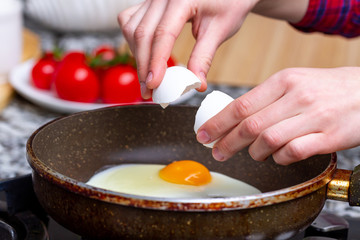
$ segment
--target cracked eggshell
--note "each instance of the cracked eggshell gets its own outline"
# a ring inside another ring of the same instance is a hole
[[[230,103],[234,100],[232,97],[220,91],[213,91],[205,97],[196,113],[195,117],[194,130],[197,135],[197,133],[198,129],[208,120],[214,116],[227,106]],[[214,148],[213,147],[217,140],[207,144],[203,145],[210,148]]]
[[[187,92],[193,89],[201,87],[201,82],[199,78],[192,72],[184,67],[178,66],[168,67],[165,73],[164,77],[161,83],[158,88],[154,89],[152,96],[153,102],[160,104],[165,109],[170,103],[175,101],[181,96]]]

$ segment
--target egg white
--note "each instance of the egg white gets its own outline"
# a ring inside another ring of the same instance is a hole
[[[129,194],[152,197],[175,198],[206,198],[229,197],[257,194],[261,193],[258,189],[246,183],[219,173],[214,172],[210,172],[212,177],[211,182],[205,185],[197,186],[170,183],[160,178],[158,172],[166,165],[152,164],[122,164],[102,171],[94,175],[87,183],[92,186],[118,192]]]

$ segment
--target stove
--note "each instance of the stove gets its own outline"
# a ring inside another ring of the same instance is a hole
[[[0,240],[76,240],[85,239],[60,225],[49,216],[42,208],[38,202],[32,187],[31,175],[26,175],[0,182]],[[360,240],[360,219],[345,218],[323,211],[318,217],[305,231],[290,239],[291,240]]]

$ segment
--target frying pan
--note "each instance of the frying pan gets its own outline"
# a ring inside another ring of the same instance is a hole
[[[40,202],[50,216],[62,225],[76,233],[93,239],[287,239],[302,231],[314,220],[321,210],[327,198],[349,201],[351,205],[359,205],[359,171],[340,170],[336,168],[336,153],[314,156],[306,160],[286,166],[278,165],[270,158],[263,162],[254,161],[244,149],[226,162],[213,161],[210,150],[197,142],[193,130],[194,118],[197,108],[186,106],[172,106],[165,110],[153,105],[139,105],[107,108],[79,113],[55,120],[39,128],[29,139],[27,145],[27,159],[33,170],[33,183],[35,192]],[[196,160],[208,167],[210,171],[215,171],[246,182],[258,188],[262,194],[229,198],[177,199],[137,196],[100,189],[84,184],[90,177],[102,168],[123,163],[146,163],[167,164],[173,161],[184,159]]]

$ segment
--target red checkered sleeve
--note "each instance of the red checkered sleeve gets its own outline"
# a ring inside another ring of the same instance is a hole
[[[297,23],[291,25],[299,30],[305,32],[322,32],[328,34],[332,34],[341,35],[348,38],[355,37],[360,35],[360,0],[309,0],[309,5],[307,11],[305,15],[301,21]]]

